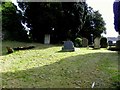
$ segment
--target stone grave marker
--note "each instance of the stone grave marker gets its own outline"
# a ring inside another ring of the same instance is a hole
[[[83,47],[87,47],[88,45],[88,39],[84,38],[82,40],[82,45]]]
[[[110,47],[113,46],[113,41],[110,40],[109,42],[108,40],[108,44]]]
[[[44,44],[50,44],[50,34],[45,34],[44,40]]]
[[[62,51],[75,51],[74,45],[72,41],[68,40],[69,41],[64,41],[64,44],[62,48]]]
[[[94,49],[99,49],[100,47],[100,39],[102,39],[98,37],[94,39]]]

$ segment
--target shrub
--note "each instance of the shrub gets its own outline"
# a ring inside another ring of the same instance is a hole
[[[107,48],[108,44],[107,42],[107,38],[106,37],[102,37],[100,41],[101,48]]]
[[[78,37],[75,39],[75,46],[77,47],[81,47],[82,45],[82,39]]]

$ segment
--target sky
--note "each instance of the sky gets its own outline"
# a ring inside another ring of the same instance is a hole
[[[115,31],[114,26],[114,19],[113,8],[113,4],[114,0],[87,0],[88,7],[89,6],[90,6],[95,10],[99,10],[100,14],[102,14],[102,16],[106,24],[106,26],[105,26],[107,30],[106,29],[107,33],[108,34],[102,36],[109,37],[117,37],[118,35],[119,34]]]
[[[99,14],[102,14],[102,16],[106,24],[106,26],[105,24],[107,34],[102,34],[103,36],[108,37],[118,37],[118,33],[115,31],[114,26],[114,19],[113,8],[113,4],[114,0],[86,0],[89,7],[90,6],[94,9],[92,10],[97,10],[101,13]],[[16,3],[16,0],[12,0],[12,2]]]

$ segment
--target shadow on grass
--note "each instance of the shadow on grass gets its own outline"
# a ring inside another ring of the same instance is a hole
[[[57,51],[57,53],[68,52],[75,52],[71,50],[72,51],[63,50],[59,50],[61,51]]]
[[[89,54],[73,56],[66,58],[62,59],[58,62],[49,65],[45,65],[40,67],[36,67],[29,69],[12,72],[8,72],[2,73],[2,83],[3,88],[91,88],[92,83],[95,82],[95,88],[107,88],[111,87],[112,83],[116,82],[115,81],[111,81],[111,77],[113,77],[116,70],[114,72],[112,69],[108,69],[109,66],[113,64],[113,68],[117,69],[117,65],[115,64],[118,60],[117,55],[118,57],[117,53],[92,53],[94,54]]]
[[[92,48],[92,50],[100,50],[102,48]]]
[[[28,49],[25,50],[40,50],[50,48],[58,45],[53,45],[49,44],[51,45],[37,43],[27,43],[23,42],[25,43],[21,42],[17,42],[11,41],[12,42],[8,41],[10,42],[7,41],[5,42],[3,42],[2,45],[2,55],[0,55],[1,56],[8,55],[8,53],[6,52],[8,52],[6,48],[8,46],[12,48],[23,47],[33,46],[36,48]],[[24,51],[22,50],[16,50],[12,53],[19,51]],[[10,54],[12,54],[11,52]]]

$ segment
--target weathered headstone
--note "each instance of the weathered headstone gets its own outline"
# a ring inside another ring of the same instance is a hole
[[[72,41],[68,40],[69,41],[64,41],[64,44],[62,48],[62,51],[75,51],[74,45]]]
[[[111,41],[108,41],[108,46],[113,46],[113,41],[109,40]]]
[[[44,40],[44,44],[50,44],[50,34],[45,34]]]
[[[94,39],[94,49],[99,49],[100,47],[100,39],[102,39],[98,37]]]
[[[88,45],[88,39],[84,38],[82,40],[82,45],[83,47],[87,47]]]

